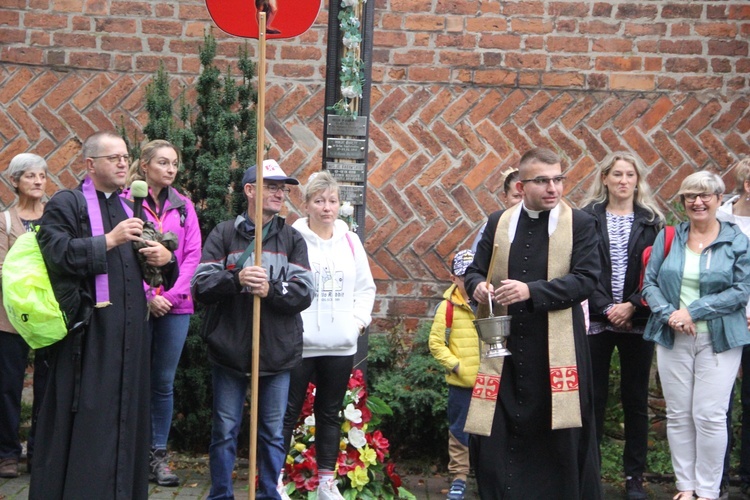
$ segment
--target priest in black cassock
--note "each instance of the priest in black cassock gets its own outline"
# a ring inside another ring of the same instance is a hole
[[[478,317],[487,317],[489,297],[493,299],[493,314],[511,314],[511,333],[506,342],[512,356],[483,359],[473,394],[465,431],[472,434],[470,444],[471,458],[482,499],[555,499],[566,500],[602,498],[599,453],[596,439],[592,393],[591,366],[581,303],[594,291],[600,272],[594,219],[584,212],[572,209],[561,200],[564,178],[559,157],[549,149],[535,148],[521,157],[517,187],[523,196],[523,202],[508,210],[491,214],[487,226],[465,278],[466,291],[479,305]],[[497,248],[493,269],[489,270],[494,244]],[[492,284],[485,284],[489,273]]]
[[[38,421],[29,499],[146,499],[148,495],[148,457],[150,441],[150,337],[146,321],[147,309],[141,271],[132,242],[140,239],[143,223],[119,195],[128,171],[128,150],[123,140],[114,133],[98,133],[88,138],[82,147],[87,176],[78,189],[59,191],[46,205],[37,236],[58,301],[65,314],[70,331],[65,338],[52,346],[49,378]],[[171,252],[161,245],[149,241],[149,246],[140,250],[149,264],[162,267],[167,288],[173,284],[178,271]]]

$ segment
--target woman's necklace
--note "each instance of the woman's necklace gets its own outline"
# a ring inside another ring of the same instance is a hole
[[[698,243],[698,249],[701,250],[703,249],[705,245],[709,243],[715,239],[717,235],[714,234],[713,230],[699,238],[696,234],[691,231],[690,236],[694,242]]]

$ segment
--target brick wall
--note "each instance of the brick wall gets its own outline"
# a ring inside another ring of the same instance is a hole
[[[376,0],[366,245],[378,283],[377,328],[384,328],[403,315],[410,329],[429,314],[446,285],[449,255],[468,245],[488,212],[497,208],[502,171],[512,166],[527,147],[544,144],[560,151],[569,169],[566,193],[573,202],[581,199],[596,164],[610,151],[625,149],[640,155],[649,169],[649,181],[665,204],[670,202],[683,176],[701,168],[716,168],[733,186],[728,168],[736,158],[750,153],[750,4],[746,1],[578,1]],[[200,68],[196,50],[210,21],[204,2],[185,0],[179,2],[102,0],[3,0],[0,21],[0,166],[18,152],[31,151],[47,157],[53,175],[50,190],[74,184],[81,172],[79,140],[94,131],[125,123],[130,131],[140,130],[146,121],[142,94],[160,60],[172,74],[174,95],[192,84]],[[324,7],[311,31],[293,40],[268,43],[267,134],[271,156],[303,179],[320,167],[327,13]],[[243,42],[217,32],[220,58],[231,59]],[[7,205],[14,196],[5,180],[0,183],[0,200]],[[295,214],[301,197],[295,192],[289,212]]]

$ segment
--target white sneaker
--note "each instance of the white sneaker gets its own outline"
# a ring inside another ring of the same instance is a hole
[[[344,500],[344,497],[340,493],[337,487],[337,481],[332,479],[325,482],[320,483],[317,490],[317,496],[318,500]]]
[[[289,496],[286,491],[286,489],[281,476],[280,476],[278,480],[277,487],[277,492],[282,500],[291,500]]]

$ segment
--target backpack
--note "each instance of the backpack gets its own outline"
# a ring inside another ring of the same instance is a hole
[[[54,294],[48,273],[37,239],[36,232],[28,232],[19,236],[6,255],[2,270],[2,290],[4,307],[10,322],[31,348],[36,349],[48,346],[64,338],[68,331],[65,317]]]
[[[446,324],[445,333],[445,345],[449,346],[450,337],[452,326],[453,320],[454,304],[449,300],[445,300],[446,304],[445,319]]]
[[[649,246],[644,249],[641,258],[642,262],[641,267],[639,283],[639,290],[642,291],[644,282],[646,268],[648,264],[652,252],[653,246]],[[665,258],[670,252],[675,233],[675,226],[665,226],[664,253]],[[642,305],[648,307],[648,305],[644,298],[641,298]]]

